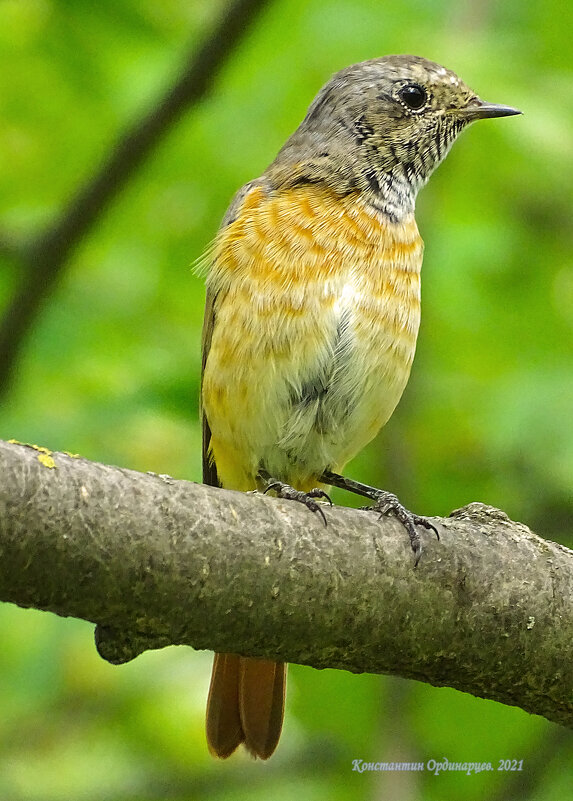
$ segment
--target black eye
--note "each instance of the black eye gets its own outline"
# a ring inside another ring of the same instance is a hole
[[[411,110],[418,111],[424,107],[428,99],[428,95],[425,89],[421,86],[415,83],[405,85],[399,92],[399,96],[403,103]]]

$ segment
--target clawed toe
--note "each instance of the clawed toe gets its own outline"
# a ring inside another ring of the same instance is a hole
[[[324,498],[332,507],[332,502],[328,494],[321,489],[315,488],[307,492],[297,490],[288,484],[277,480],[270,480],[264,490],[264,494],[270,491],[274,491],[279,498],[296,501],[305,505],[310,511],[320,514],[325,526],[328,524],[322,507],[313,499],[318,498]]]
[[[328,493],[323,490],[319,488],[315,488],[306,493],[306,495],[311,498],[323,498],[328,502],[330,506],[333,506],[332,501]]]
[[[422,552],[422,544],[419,533],[415,526],[422,526],[429,530],[433,530],[439,541],[439,533],[435,525],[425,517],[414,514],[410,512],[403,506],[395,495],[381,490],[373,505],[368,509],[379,512],[380,516],[393,515],[400,521],[408,533],[410,540],[411,547],[415,556],[415,567],[419,563]]]
[[[439,531],[433,523],[425,517],[416,515],[412,515],[413,521],[415,525],[419,525],[425,528],[434,532],[439,542],[440,538]]]
[[[319,482],[348,491],[369,499],[374,502],[373,506],[364,508],[379,512],[381,516],[391,514],[399,520],[407,531],[410,539],[410,543],[415,555],[415,565],[419,562],[422,550],[422,545],[416,526],[421,526],[433,531],[439,540],[439,534],[435,525],[426,518],[411,513],[403,506],[394,494],[348,478],[327,469],[319,477]]]

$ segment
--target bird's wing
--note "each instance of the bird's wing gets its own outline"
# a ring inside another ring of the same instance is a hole
[[[202,336],[202,358],[201,377],[203,377],[216,322],[216,302],[222,300],[225,290],[219,286],[215,291],[207,285],[206,300]],[[210,450],[211,430],[201,402],[203,482],[211,486],[221,486],[213,456]],[[219,230],[219,234],[236,219],[245,200],[251,191],[262,186],[267,189],[266,181],[262,179],[257,179],[244,185],[237,193],[226,211]],[[216,254],[216,242],[215,245],[199,263],[211,263]]]
[[[218,476],[215,462],[210,452],[211,432],[210,426],[201,403],[202,437],[202,452],[203,482],[211,486],[221,486]],[[202,337],[202,362],[201,377],[203,374],[211,343],[215,320],[214,300],[216,296],[211,292],[207,290]]]

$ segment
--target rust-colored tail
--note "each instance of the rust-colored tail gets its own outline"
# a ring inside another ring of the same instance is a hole
[[[248,658],[232,654],[216,654],[214,659],[207,708],[206,730],[209,749],[212,754],[221,758],[228,758],[242,742],[251,754],[262,759],[268,759],[276,749],[282,728],[286,680],[286,664]]]

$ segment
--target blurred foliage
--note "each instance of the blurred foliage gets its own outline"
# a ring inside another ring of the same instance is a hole
[[[474,499],[497,505],[542,534],[571,545],[573,452],[573,229],[571,225],[573,164],[573,61],[570,41],[571,11],[556,0],[510,0],[504,4],[447,0],[383,4],[376,0],[278,0],[270,3],[205,102],[179,124],[77,252],[29,338],[11,394],[1,408],[0,436],[73,451],[95,460],[200,480],[200,436],[197,413],[203,286],[189,266],[209,242],[235,189],[264,169],[330,73],[352,62],[392,52],[414,52],[452,67],[486,99],[522,107],[524,117],[480,123],[464,134],[419,199],[418,221],[425,243],[423,323],[411,381],[399,408],[381,436],[350,467],[350,474],[395,491],[415,511],[441,515]],[[285,733],[277,755],[267,764],[253,764],[242,754],[221,765],[208,758],[202,733],[210,658],[183,648],[148,654],[118,669],[97,658],[88,624],[6,606],[0,610],[0,801],[183,801],[187,799],[396,799],[573,798],[572,738],[558,727],[515,709],[410,681],[292,667]],[[88,178],[125,126],[152,103],[175,74],[187,48],[199,42],[224,6],[217,0],[1,0],[0,17],[0,302],[6,303],[18,277],[18,264],[9,258],[9,242],[25,240],[51,222],[76,188]],[[524,760],[525,786],[512,785],[518,776],[495,771],[477,776],[351,772],[352,761],[423,761],[445,757],[453,761]]]

